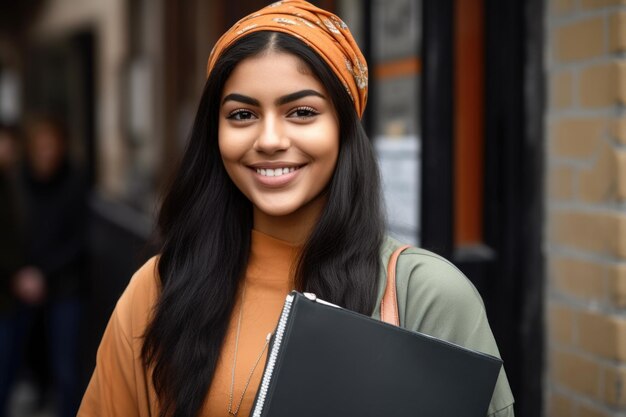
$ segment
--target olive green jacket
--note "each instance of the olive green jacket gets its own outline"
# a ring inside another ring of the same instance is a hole
[[[481,352],[500,357],[498,349],[489,325],[482,299],[473,285],[452,263],[433,253],[419,248],[410,248],[402,252],[398,259],[396,271],[398,305],[401,327],[424,333]],[[514,401],[503,366],[500,373],[488,411],[488,416],[501,417],[514,417],[513,406]],[[381,253],[382,261],[380,276],[386,278],[380,280],[377,307],[373,314],[373,318],[380,318],[380,303],[386,286],[387,264],[392,252],[402,244],[391,238],[386,238]]]

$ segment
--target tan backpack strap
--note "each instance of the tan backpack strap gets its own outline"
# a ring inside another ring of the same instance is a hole
[[[387,271],[387,280],[385,292],[382,299],[380,310],[381,320],[387,323],[398,326],[400,325],[396,287],[396,268],[398,257],[403,251],[412,246],[408,245],[404,245],[396,249],[392,254],[389,259]]]

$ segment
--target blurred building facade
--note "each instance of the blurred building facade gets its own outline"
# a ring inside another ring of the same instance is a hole
[[[626,102],[626,2],[620,0],[322,0],[313,3],[339,13],[353,30],[370,64],[370,100],[363,122],[380,155],[391,230],[397,236],[447,256],[467,274],[483,296],[517,401],[517,416],[592,417],[626,415],[626,185],[626,120],[623,113]],[[4,18],[0,18],[0,118],[18,121],[30,112],[53,111],[70,126],[74,154],[91,174],[93,221],[92,322],[86,355],[87,370],[108,315],[134,268],[155,250],[150,243],[159,195],[184,148],[205,79],[206,60],[216,38],[237,19],[271,1],[143,0],[31,0],[23,2],[1,1]]]

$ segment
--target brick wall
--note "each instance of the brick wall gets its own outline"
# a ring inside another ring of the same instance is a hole
[[[546,412],[549,417],[589,417],[626,416],[626,106],[626,0],[548,0],[546,57],[549,94],[546,134],[547,139],[546,254],[548,260],[547,285]]]

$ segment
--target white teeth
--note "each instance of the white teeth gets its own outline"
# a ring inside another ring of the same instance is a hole
[[[286,168],[266,169],[259,168],[255,170],[259,174],[263,176],[270,177],[276,177],[284,175],[290,173],[294,172],[297,168],[295,167],[284,167]]]

